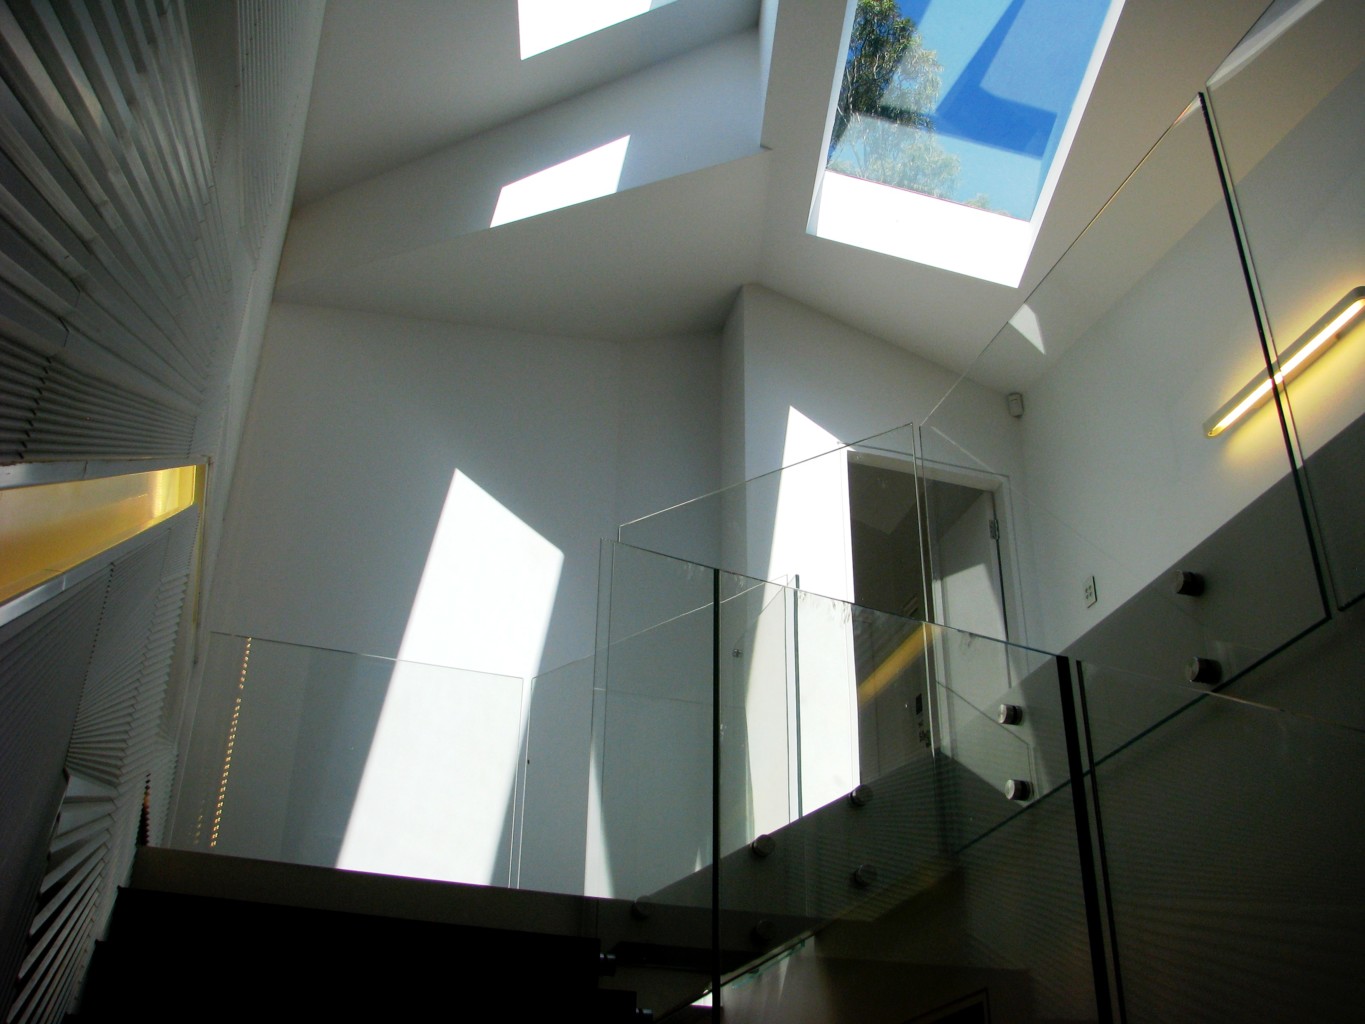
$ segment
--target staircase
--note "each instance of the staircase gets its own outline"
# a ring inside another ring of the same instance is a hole
[[[139,852],[131,885],[119,892],[107,938],[98,944],[75,1023],[133,1015],[141,1021],[227,1020],[377,1020],[435,1012],[479,1012],[493,992],[505,1020],[583,1019],[607,1023],[654,1020],[652,1012],[638,1007],[636,992],[614,983],[616,958],[602,954],[602,939],[586,933],[603,909],[579,898],[491,889],[145,848]]]

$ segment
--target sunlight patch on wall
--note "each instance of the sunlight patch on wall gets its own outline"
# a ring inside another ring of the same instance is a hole
[[[468,475],[456,470],[443,508],[398,655],[399,659],[530,677],[537,672],[563,564],[563,553],[475,483]]]
[[[838,438],[795,408],[789,407],[782,462],[789,467],[782,473],[774,513],[769,579],[799,573],[801,590],[851,602],[853,595],[852,540],[847,457]],[[843,613],[844,605],[822,600],[803,601],[798,597],[802,683],[800,695],[802,812],[816,808],[848,792],[858,781],[858,725],[852,624]]]
[[[1045,342],[1041,323],[1037,314],[1028,304],[1023,303],[1008,322],[1023,337],[1041,354],[1046,354]]]
[[[505,186],[500,193],[490,225],[494,227],[616,193],[618,188],[631,136],[627,135]]]
[[[518,0],[518,16],[520,39],[520,55],[522,60],[610,27],[675,1],[673,0],[530,0]]]
[[[483,884],[508,884],[508,820],[527,713],[526,682],[539,666],[562,569],[563,553],[465,475],[456,470],[434,536],[340,852],[338,867]]]
[[[841,446],[841,440],[793,407],[789,407],[782,462],[787,468],[781,473],[773,518],[771,551],[766,577],[771,580],[790,575],[800,574],[802,588],[843,600],[852,600],[851,530],[848,502],[847,460],[842,454],[828,455]]]

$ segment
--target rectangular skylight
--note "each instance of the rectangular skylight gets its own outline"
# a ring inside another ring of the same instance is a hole
[[[1122,0],[855,0],[827,150],[827,172],[809,229],[817,235],[1009,285],[1018,284],[1041,218],[1117,17]],[[920,201],[926,198],[943,209],[938,212]],[[885,225],[896,222],[895,237]]]
[[[1103,0],[858,0],[828,155],[831,170],[1026,220],[1031,218],[1081,86],[1110,3]]]

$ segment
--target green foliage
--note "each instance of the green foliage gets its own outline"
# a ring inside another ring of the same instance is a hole
[[[900,14],[896,0],[858,0],[828,153],[830,170],[943,198],[953,198],[960,170],[959,158],[943,150],[935,138],[932,113],[940,92],[942,68],[934,51],[923,48],[914,22]],[[974,203],[986,201],[985,197],[976,197]]]

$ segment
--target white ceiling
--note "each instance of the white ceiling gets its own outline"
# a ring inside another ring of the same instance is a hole
[[[673,3],[524,61],[520,59],[516,0],[328,0],[299,170],[295,204],[302,205],[406,162],[757,24],[759,0],[689,0]]]
[[[1128,0],[1020,289],[1009,288],[813,237],[805,229],[825,145],[831,88],[842,58],[846,6],[831,0],[784,0],[778,9],[761,143],[769,151],[498,228],[280,287],[282,299],[536,332],[621,339],[719,330],[741,284],[759,282],[846,323],[958,370],[966,370],[1256,19],[1265,0],[1202,0],[1197,5]],[[681,0],[524,62],[519,59],[515,0],[456,2],[449,0],[329,0],[306,130],[295,205],[303,205],[452,144],[758,23],[759,0]]]

